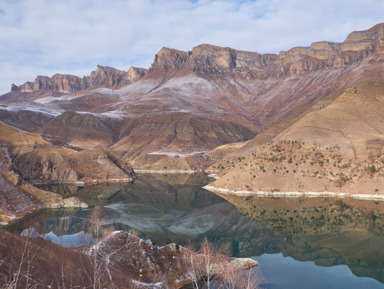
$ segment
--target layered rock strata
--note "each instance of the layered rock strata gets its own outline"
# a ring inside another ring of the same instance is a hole
[[[100,87],[117,88],[127,85],[141,78],[146,73],[146,69],[140,68],[132,67],[127,71],[123,71],[110,67],[98,65],[96,70],[91,72],[91,76],[85,76],[81,78],[77,76],[61,74],[56,74],[50,78],[46,76],[39,76],[32,82],[27,82],[19,86],[12,84],[11,91],[16,92],[31,92],[41,90],[56,92],[64,94]]]
[[[261,54],[254,52],[241,51],[230,48],[226,48],[205,44],[200,45],[187,52],[177,50],[168,48],[163,48],[158,52],[149,71],[165,70],[166,71],[190,68],[197,72],[204,73],[221,73],[230,72],[236,75],[248,78],[265,78],[271,76],[284,76],[304,73],[325,68],[337,68],[349,65],[366,57],[376,52],[383,52],[384,42],[384,24],[379,24],[366,31],[351,32],[343,43],[329,42],[325,41],[312,43],[310,47],[296,47],[289,50],[280,52],[279,55],[275,54]]]

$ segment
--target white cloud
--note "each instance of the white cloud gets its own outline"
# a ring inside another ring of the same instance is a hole
[[[263,53],[270,52],[275,53],[296,46],[308,45],[312,42],[322,40],[343,41],[350,31],[367,29],[375,24],[383,21],[384,0],[363,0],[359,1],[335,0],[310,1],[304,0],[259,0],[255,1],[213,0],[115,0],[111,1],[105,0],[2,0],[0,6],[0,94],[9,91],[11,83],[20,84],[28,80],[33,80],[39,73],[50,76],[56,72],[80,75],[87,74],[99,64],[125,69],[132,65],[148,67],[157,51],[164,46],[187,50],[201,43],[207,43]]]

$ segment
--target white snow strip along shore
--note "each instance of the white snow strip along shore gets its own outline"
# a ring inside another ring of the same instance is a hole
[[[311,198],[326,197],[330,197],[348,199],[367,200],[384,201],[384,194],[356,193],[332,192],[292,192],[258,191],[252,191],[242,190],[238,191],[224,188],[219,188],[209,185],[202,187],[205,189],[215,193],[222,194],[242,196],[252,196],[276,198],[282,197],[291,198],[307,197]]]

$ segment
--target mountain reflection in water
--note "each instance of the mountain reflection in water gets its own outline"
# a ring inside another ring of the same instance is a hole
[[[247,257],[281,253],[285,257],[291,257],[297,261],[312,261],[319,266],[347,265],[356,276],[372,277],[384,284],[384,204],[371,201],[360,201],[320,198],[303,199],[299,198],[271,199],[265,198],[224,196],[227,200],[200,188],[209,182],[207,176],[185,174],[181,175],[144,175],[133,184],[114,183],[107,185],[95,185],[82,187],[66,186],[51,186],[47,188],[68,196],[77,196],[83,201],[91,205],[101,205],[103,209],[103,217],[107,225],[112,225],[115,229],[136,231],[142,239],[149,239],[161,245],[172,242],[183,244],[195,244],[205,238],[219,246],[221,250],[233,256]],[[61,210],[43,210],[10,225],[8,229],[19,234],[26,228],[34,228],[39,234],[52,236],[59,240],[63,240],[63,236],[77,236],[79,232],[86,232],[89,225],[88,220],[92,210]],[[75,241],[67,238],[67,242],[73,245]],[[374,288],[383,288],[379,282]]]

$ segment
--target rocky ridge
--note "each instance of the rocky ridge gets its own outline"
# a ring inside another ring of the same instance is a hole
[[[356,31],[349,34],[345,41],[341,43],[324,41],[312,43],[310,47],[295,47],[287,51],[282,51],[278,54],[260,54],[256,52],[241,51],[227,47],[225,48],[207,44],[202,44],[195,47],[190,51],[182,51],[164,47],[155,56],[154,61],[149,70],[142,68],[132,67],[127,71],[122,71],[110,67],[98,65],[96,71],[92,71],[90,76],[79,77],[71,75],[56,74],[50,78],[46,76],[39,76],[32,82],[27,82],[19,86],[12,84],[11,92],[31,92],[42,90],[66,94],[99,87],[118,88],[128,85],[140,79],[148,72],[160,71],[165,72],[187,69],[191,69],[199,74],[205,75],[209,73],[230,73],[248,79],[258,78],[263,79],[273,76],[283,76],[299,74],[327,68],[338,68],[351,64],[377,52],[383,52],[384,46],[384,24],[380,23],[365,31]]]
[[[230,48],[224,48],[207,44],[203,44],[195,47],[190,51],[186,52],[168,48],[162,48],[157,54],[149,71],[161,71],[179,70],[190,68],[197,72],[202,74],[211,73],[231,73],[246,78],[259,78],[263,79],[273,76],[284,76],[304,73],[326,68],[337,68],[346,66],[351,64],[377,52],[383,52],[384,46],[384,24],[379,24],[366,31],[359,31],[350,33],[345,41],[341,43],[330,42],[324,41],[312,43],[310,47],[296,47],[286,51],[282,51],[279,55],[275,54],[261,54],[254,52],[241,51]]]
[[[96,70],[91,72],[90,76],[85,76],[81,78],[77,76],[61,74],[56,74],[50,78],[46,76],[39,76],[32,82],[27,82],[19,86],[12,84],[11,92],[32,92],[41,90],[54,92],[62,94],[66,94],[99,87],[118,88],[129,84],[139,79],[145,75],[146,69],[134,67],[130,67],[128,71],[123,71],[110,67],[98,65]]]

